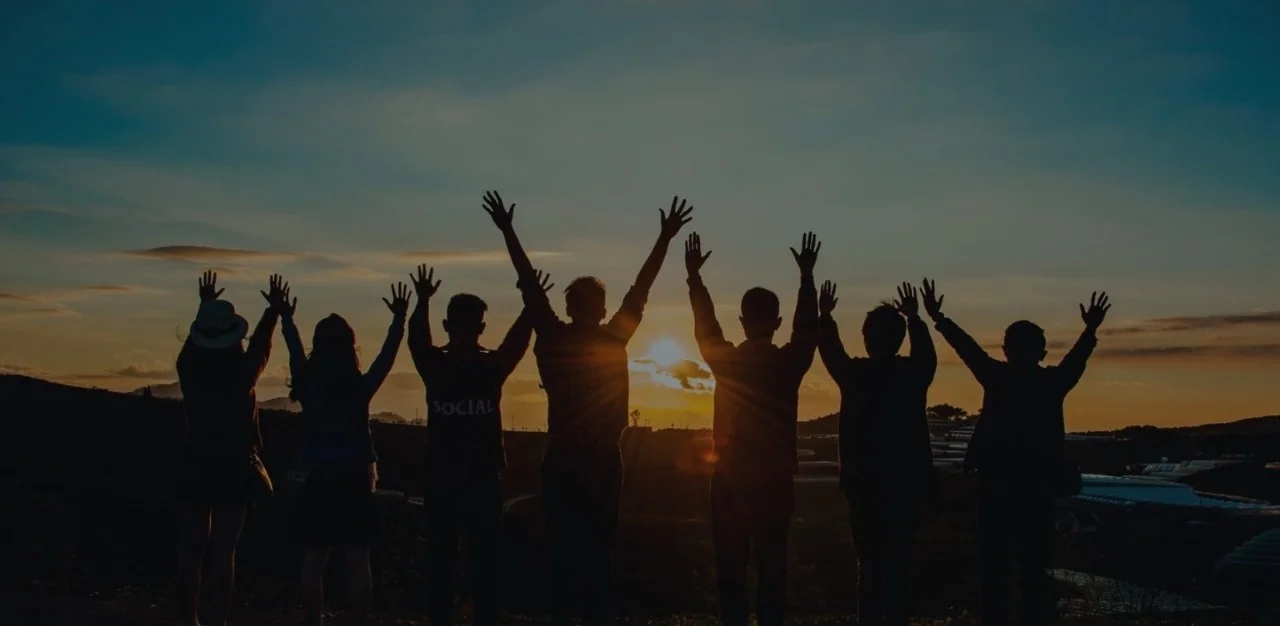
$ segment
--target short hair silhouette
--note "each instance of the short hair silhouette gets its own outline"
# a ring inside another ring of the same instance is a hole
[[[565,288],[566,308],[568,316],[575,322],[593,324],[597,324],[605,318],[606,290],[602,281],[594,276],[584,276],[575,279]]]
[[[745,292],[741,301],[741,313],[740,320],[748,339],[766,339],[771,337],[780,325],[780,302],[778,296],[770,290],[760,287],[754,287]]]
[[[1012,363],[1038,363],[1044,359],[1046,355],[1047,342],[1044,330],[1036,324],[1026,320],[1020,320],[1009,325],[1004,334],[1003,349],[1007,360]]]
[[[888,302],[884,302],[867,313],[862,329],[866,349],[869,356],[878,357],[894,356],[898,354],[905,340],[907,329],[905,320],[896,308]]]
[[[443,321],[444,328],[451,338],[476,338],[483,333],[485,326],[484,318],[487,311],[487,303],[478,296],[468,293],[461,293],[453,296],[448,303],[446,311],[446,317]]]

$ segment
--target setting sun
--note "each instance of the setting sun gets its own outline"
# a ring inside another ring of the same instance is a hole
[[[670,338],[666,338],[657,341],[650,345],[647,357],[660,367],[670,367],[678,363],[686,357],[683,349],[678,342]]]

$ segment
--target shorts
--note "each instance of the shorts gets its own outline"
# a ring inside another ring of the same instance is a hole
[[[306,545],[339,546],[355,546],[368,545],[383,540],[382,523],[366,467],[355,470],[340,470],[313,472],[307,477],[296,515],[295,527],[298,536]]]

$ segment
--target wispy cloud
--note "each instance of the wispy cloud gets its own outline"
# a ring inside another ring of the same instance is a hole
[[[138,287],[127,285],[85,285],[77,288],[83,291],[101,293],[136,293],[144,290]]]
[[[505,262],[509,260],[509,255],[505,250],[493,251],[454,251],[432,250],[413,250],[400,253],[399,258],[442,264],[451,263],[482,263]],[[541,251],[531,251],[527,253],[530,259],[535,259],[562,256],[563,252]]]
[[[1267,360],[1280,359],[1280,343],[1218,345],[1177,345],[1138,347],[1123,347],[1099,349],[1096,354],[1100,358],[1116,360],[1189,360],[1193,359],[1240,360]]]
[[[20,294],[5,292],[0,292],[0,301],[31,302],[35,302],[39,300],[30,296]]]
[[[1136,323],[1100,330],[1101,335],[1126,335],[1203,330],[1218,330],[1243,326],[1266,325],[1280,325],[1280,311],[1262,311],[1248,313],[1171,317],[1151,319]]]
[[[294,253],[268,252],[252,250],[193,245],[168,245],[145,249],[124,251],[122,254],[133,257],[145,259],[194,263],[225,262],[229,261],[240,262],[247,262],[265,260],[286,260],[302,258],[306,256]]]

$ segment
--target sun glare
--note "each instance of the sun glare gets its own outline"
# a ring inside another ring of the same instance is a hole
[[[667,338],[659,340],[651,344],[647,356],[657,365],[661,367],[670,367],[678,363],[685,358],[685,354],[679,343],[672,339]]]

